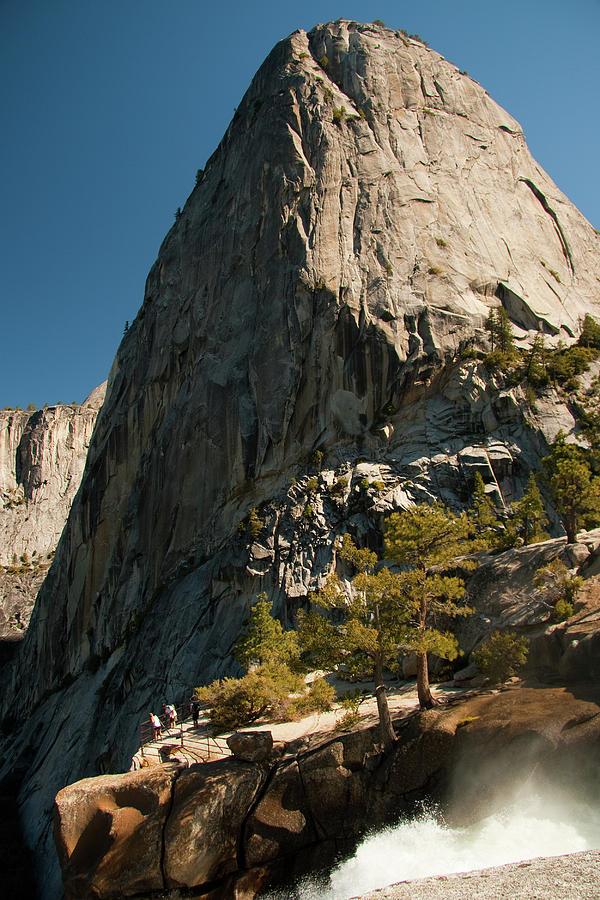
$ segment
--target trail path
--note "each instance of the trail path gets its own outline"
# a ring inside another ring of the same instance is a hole
[[[160,739],[147,743],[137,751],[132,760],[131,770],[170,761],[180,761],[189,765],[200,762],[205,762],[231,755],[226,740],[230,733],[212,737],[209,720],[204,716],[199,719],[198,726],[194,726],[190,717],[172,729],[164,729]],[[337,702],[330,712],[314,713],[298,721],[286,722],[264,722],[242,729],[246,731],[271,731],[274,741],[288,742],[306,738],[308,745],[322,739],[324,734],[332,733],[345,712]],[[388,688],[388,700],[392,718],[415,711],[418,707],[416,684],[412,682]],[[360,728],[368,727],[377,723],[378,719],[376,699],[373,694],[373,684],[361,683],[360,688],[364,695],[360,705]],[[432,686],[432,691],[437,700],[449,700],[466,694],[466,688],[458,688],[449,682]],[[340,693],[352,691],[356,687],[343,682],[335,683],[336,690]]]

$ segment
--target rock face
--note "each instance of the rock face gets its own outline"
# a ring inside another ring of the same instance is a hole
[[[586,311],[599,318],[600,237],[530,157],[519,124],[493,102],[481,87],[433,51],[385,28],[341,21],[294,34],[276,46],[255,77],[228,130],[164,243],[148,278],[142,308],[118,350],[89,452],[86,474],[2,699],[5,714],[24,724],[4,737],[5,752],[30,764],[21,799],[28,837],[46,866],[45,889],[49,897],[57,883],[43,810],[63,784],[88,774],[123,768],[136,747],[138,723],[157,700],[187,697],[191,687],[230,670],[232,648],[257,593],[266,590],[285,625],[334,563],[334,540],[345,529],[374,542],[388,511],[435,497],[458,505],[469,492],[475,469],[502,502],[520,496],[527,476],[560,426],[572,431],[573,417],[550,390],[534,412],[520,389],[505,390],[476,363],[462,361],[461,349],[482,338],[490,305],[504,305],[524,348],[540,329],[552,340],[572,340]],[[255,507],[259,519],[250,533],[242,525]]]
[[[80,483],[93,427],[107,387],[103,383],[80,405],[61,405],[36,411],[0,410],[0,640],[21,640],[28,623],[35,598],[44,578]]]
[[[342,734],[298,755],[252,763],[232,759],[175,770],[161,767],[134,774],[86,779],[59,792],[55,806],[55,831],[68,900],[92,897],[102,900],[132,895],[179,897],[179,889],[197,888],[199,895],[251,898],[274,877],[299,875],[319,858],[348,846],[371,827],[390,823],[424,796],[442,801],[446,816],[463,823],[472,822],[506,804],[508,794],[530,779],[535,769],[539,778],[553,778],[566,789],[597,791],[598,786],[597,753],[600,746],[600,711],[597,700],[539,686],[535,689],[520,688],[467,700],[446,711],[427,711],[401,723],[398,745],[386,758],[373,729]]]

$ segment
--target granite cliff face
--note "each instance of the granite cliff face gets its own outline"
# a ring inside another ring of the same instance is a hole
[[[35,411],[0,410],[0,640],[21,640],[27,626],[36,595],[48,569],[74,497],[80,484],[92,430],[107,387],[104,383],[79,405],[60,405]]]
[[[350,528],[359,536],[375,535],[388,511],[435,496],[460,505],[478,469],[500,502],[520,496],[527,475],[560,427],[573,430],[573,416],[552,390],[532,409],[520,389],[504,389],[475,362],[461,361],[461,348],[482,339],[490,305],[504,305],[524,348],[541,329],[549,342],[575,339],[586,311],[599,319],[600,237],[531,158],[519,124],[493,102],[481,87],[433,51],[388,29],[343,21],[295,33],[277,45],[257,73],[230,126],[164,243],[148,278],[143,306],[117,353],[89,452],[86,473],[4,696],[5,751],[28,767],[20,798],[30,842],[53,859],[42,812],[62,785],[81,777],[124,767],[136,746],[138,721],[162,698],[184,699],[192,686],[229,671],[231,649],[258,591],[267,590],[285,624],[333,564],[335,536]],[[241,525],[256,507],[261,527],[252,534]],[[323,453],[319,473],[308,461]],[[57,884],[46,870],[48,896]]]

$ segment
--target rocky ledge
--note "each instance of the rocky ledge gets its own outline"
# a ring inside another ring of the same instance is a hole
[[[571,900],[575,897],[590,898],[599,897],[600,871],[600,851],[589,851],[550,858],[540,858],[508,865],[397,884],[364,896],[363,900],[425,900],[463,900],[467,896],[472,900],[498,900],[509,897],[513,900],[531,900],[538,897],[547,900]]]
[[[252,898],[270,884],[278,884],[327,864],[339,851],[350,851],[364,832],[412,813],[417,802],[426,797],[440,801],[448,819],[461,823],[486,815],[506,802],[507,795],[535,771],[547,779],[571,784],[574,790],[597,790],[599,775],[596,762],[600,748],[600,694],[592,695],[589,688],[568,690],[539,686],[515,687],[499,692],[486,692],[449,706],[411,715],[397,722],[398,743],[390,754],[384,755],[374,728],[330,736],[309,750],[305,741],[275,748],[249,763],[247,741],[239,741],[237,750],[243,757],[188,767],[162,766],[135,773],[85,779],[60,791],[55,801],[55,835],[67,898],[176,897],[181,889],[197,889],[193,896]]]

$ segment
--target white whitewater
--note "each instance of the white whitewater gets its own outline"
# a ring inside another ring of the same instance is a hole
[[[559,855],[600,848],[600,811],[583,804],[537,793],[521,798],[510,807],[471,826],[463,828],[452,828],[440,822],[432,812],[425,812],[417,818],[379,832],[364,841],[353,856],[342,863],[330,873],[329,878],[319,882],[304,882],[296,888],[295,896],[304,900],[345,900],[397,882],[491,867],[538,857]]]

